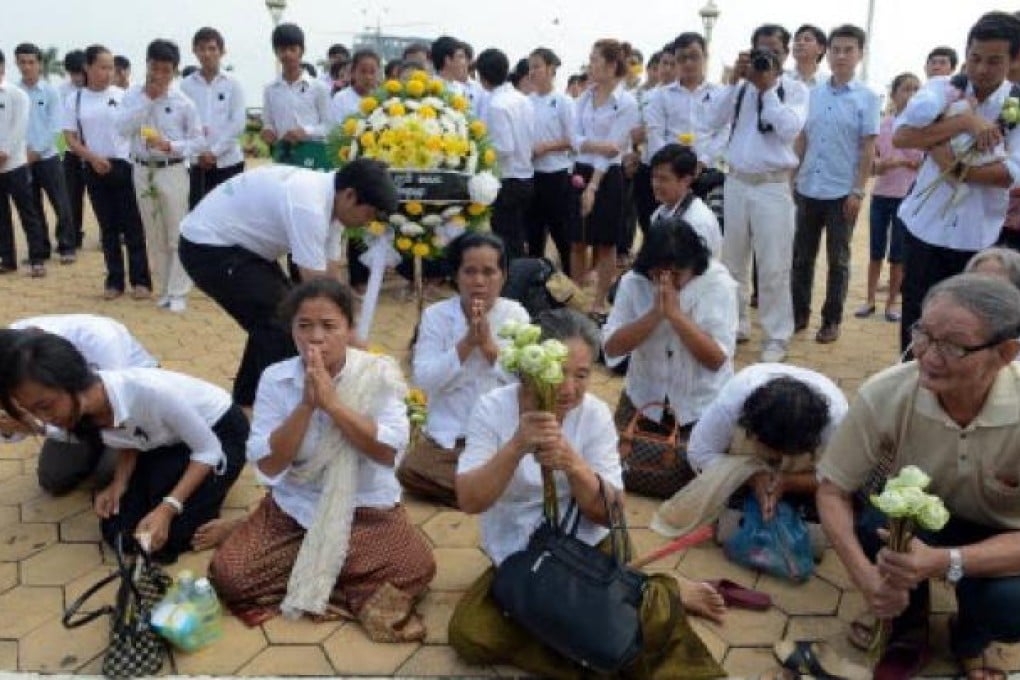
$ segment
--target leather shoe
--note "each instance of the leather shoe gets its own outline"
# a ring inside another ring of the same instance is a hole
[[[819,343],[826,344],[834,342],[839,338],[840,332],[839,324],[824,324],[817,333],[815,339]]]

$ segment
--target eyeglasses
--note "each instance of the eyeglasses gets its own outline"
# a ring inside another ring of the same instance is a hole
[[[910,327],[911,339],[911,346],[915,355],[919,357],[930,348],[934,348],[944,359],[960,360],[974,353],[995,347],[1009,337],[996,337],[982,344],[970,346],[963,345],[946,340],[933,338],[929,332],[920,326],[920,322],[916,322]]]

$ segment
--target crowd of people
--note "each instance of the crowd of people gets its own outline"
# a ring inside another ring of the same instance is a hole
[[[490,590],[501,562],[526,547],[544,512],[542,467],[553,471],[560,508],[577,503],[579,539],[609,549],[608,515],[601,494],[645,493],[629,480],[619,437],[641,417],[676,435],[675,455],[689,473],[655,515],[653,529],[679,535],[752,498],[767,522],[784,502],[819,525],[876,619],[894,621],[875,678],[913,678],[928,660],[928,580],[943,577],[956,589],[959,613],[951,624],[951,647],[970,679],[1006,677],[995,644],[1020,640],[1012,604],[1019,605],[1020,371],[1020,237],[1020,131],[1020,17],[991,11],[970,27],[962,70],[952,48],[932,49],[922,78],[906,72],[893,79],[886,102],[856,75],[868,38],[860,27],[758,26],[721,84],[707,79],[708,42],[697,32],[683,32],[648,59],[618,39],[596,40],[586,70],[555,91],[559,57],[543,46],[513,64],[503,51],[444,36],[387,64],[370,49],[329,48],[327,73],[309,73],[301,28],[281,23],[270,39],[281,73],[264,89],[261,135],[278,163],[247,169],[239,139],[245,124],[245,92],[221,64],[227,46],[219,30],[201,28],[191,42],[199,66],[180,79],[181,51],[171,40],[153,39],[146,51],[144,84],[125,87],[131,66],[98,43],[66,55],[69,82],[59,90],[42,78],[40,48],[25,42],[14,49],[21,84],[0,80],[0,274],[18,270],[10,200],[26,237],[28,274],[41,278],[53,256],[42,196],[53,209],[58,262],[72,267],[82,246],[83,192],[96,212],[106,272],[102,296],[109,304],[126,293],[181,314],[195,285],[248,334],[231,393],[197,378],[167,370],[110,314],[37,316],[16,321],[0,333],[0,432],[6,440],[43,434],[38,484],[51,494],[65,493],[91,478],[103,536],[171,563],[185,550],[215,549],[208,573],[225,605],[250,626],[276,615],[353,616],[376,642],[421,641],[426,629],[414,607],[437,571],[431,549],[400,504],[405,492],[480,516],[481,547],[494,565],[468,589],[449,622],[452,647],[471,663],[510,663],[546,677],[582,677],[585,670],[504,615]],[[467,232],[451,242],[427,275],[457,291],[423,309],[411,346],[410,376],[430,404],[419,436],[411,437],[405,376],[393,359],[368,352],[355,331],[355,304],[369,277],[346,233],[398,210],[398,193],[384,164],[361,157],[332,172],[295,168],[386,79],[404,79],[429,70],[486,125],[501,176],[489,232]],[[791,337],[811,325],[815,265],[824,231],[828,268],[816,342],[838,342],[848,293],[851,237],[871,186],[867,294],[855,317],[875,315],[883,261],[890,263],[883,319],[900,325],[904,362],[870,377],[850,404],[830,377],[784,363]],[[627,672],[631,677],[720,677],[722,673],[686,616],[723,620],[727,603],[717,586],[658,573],[649,579],[640,608],[644,650]],[[919,534],[905,554],[881,546],[885,517],[865,501],[879,479],[909,463],[923,468],[953,517],[944,530]],[[530,321],[568,350],[553,412],[542,412],[535,389],[499,363],[503,325]],[[514,262],[549,254],[561,271],[593,293],[588,309],[533,310],[503,294]],[[253,512],[237,521],[218,518],[224,498],[246,463],[269,492]],[[586,390],[598,360],[626,374],[616,411]],[[736,345],[749,341],[752,305],[761,328],[760,362],[735,372]],[[872,624],[857,620],[853,631],[868,638]]]

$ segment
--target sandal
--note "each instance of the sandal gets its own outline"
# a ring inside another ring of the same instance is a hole
[[[772,604],[771,597],[766,593],[744,587],[737,583],[727,579],[720,579],[707,581],[719,594],[723,599],[724,603],[729,607],[739,608],[757,611],[763,611],[769,609]]]
[[[859,307],[854,313],[855,318],[865,318],[869,317],[875,313],[876,309],[876,305],[874,304],[867,303]]]
[[[972,673],[980,672],[983,678],[1001,678],[1005,680],[1009,677],[1010,669],[1004,646],[1000,643],[993,642],[989,644],[981,654],[975,657],[960,658],[959,661],[966,678]]]
[[[774,644],[773,649],[775,655],[783,666],[801,676],[805,675],[822,680],[842,679],[851,680],[869,680],[872,674],[868,669],[840,657],[836,651],[825,642],[804,640],[799,641],[783,640]]]
[[[891,323],[898,323],[901,319],[901,314],[899,311],[888,309],[890,310],[886,310],[884,315],[886,320]]]

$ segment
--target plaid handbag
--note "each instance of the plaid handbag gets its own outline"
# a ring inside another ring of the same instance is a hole
[[[623,479],[626,490],[648,496],[659,498],[669,498],[695,477],[684,455],[689,429],[678,425],[667,404],[659,402],[646,404],[639,409],[635,408],[627,395],[623,392],[614,418],[619,437],[619,450],[623,471]],[[663,409],[662,423],[658,423],[644,415],[655,406]]]
[[[161,567],[152,563],[146,553],[141,552],[132,561],[125,557],[123,549],[123,534],[118,534],[115,547],[117,570],[90,587],[65,611],[62,621],[66,628],[76,628],[104,615],[109,615],[111,622],[110,640],[102,664],[103,675],[110,678],[130,678],[153,675],[159,672],[169,652],[166,642],[153,631],[149,624],[151,609],[165,594],[172,580]],[[84,603],[107,585],[120,580],[115,603],[90,612],[78,613]]]

